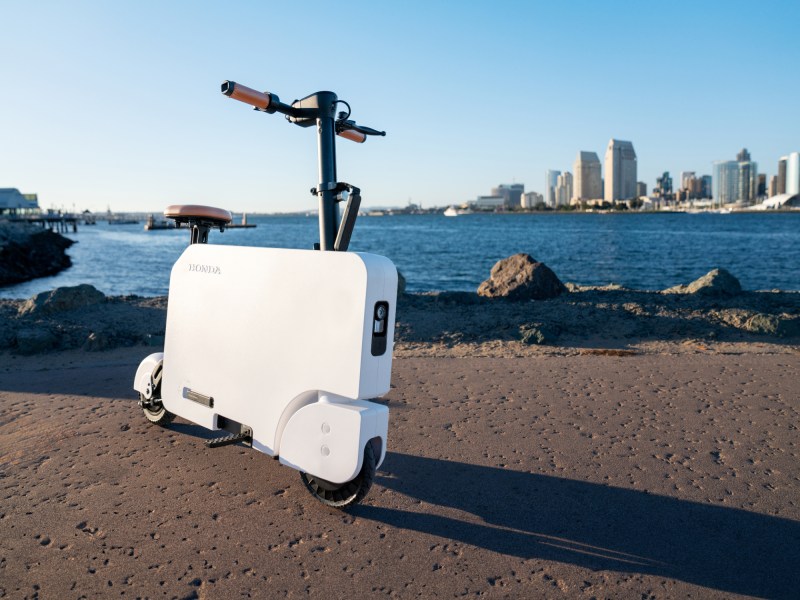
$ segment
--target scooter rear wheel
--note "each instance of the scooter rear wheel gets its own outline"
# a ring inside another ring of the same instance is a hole
[[[159,399],[154,399],[149,402],[149,405],[142,404],[143,412],[148,421],[157,425],[164,427],[170,424],[176,416],[167,410]],[[140,393],[140,400],[144,402],[145,398]]]
[[[373,482],[376,471],[376,459],[372,444],[368,443],[365,448],[362,469],[354,479],[341,484],[335,484],[309,474],[301,472],[301,479],[311,494],[321,502],[328,506],[342,509],[358,503],[366,496]]]

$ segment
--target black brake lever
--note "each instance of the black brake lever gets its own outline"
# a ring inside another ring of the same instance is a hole
[[[353,130],[368,135],[386,136],[386,132],[377,130],[369,127],[358,125],[355,121],[349,120],[340,120],[336,122],[336,129],[337,133],[346,130]]]

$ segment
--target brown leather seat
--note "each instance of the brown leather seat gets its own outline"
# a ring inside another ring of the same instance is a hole
[[[164,211],[165,217],[174,219],[179,222],[199,221],[203,222],[212,223],[215,225],[226,225],[232,221],[232,216],[230,212],[224,209],[214,207],[199,205],[170,205]]]

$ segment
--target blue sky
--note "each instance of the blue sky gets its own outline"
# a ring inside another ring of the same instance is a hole
[[[172,203],[198,203],[259,212],[307,210],[317,205],[307,190],[317,183],[314,129],[300,129],[277,116],[257,113],[219,94],[219,85],[225,78],[275,93],[287,102],[319,90],[332,90],[351,104],[356,121],[388,132],[361,145],[339,140],[339,179],[361,186],[365,205],[445,205],[474,198],[500,183],[525,183],[526,190],[543,191],[545,169],[571,170],[578,150],[596,151],[602,160],[609,138],[632,140],[638,155],[639,177],[651,189],[661,171],[711,173],[711,161],[731,159],[746,146],[762,172],[775,174],[779,156],[800,149],[797,24],[800,20],[800,1],[631,2],[442,1],[369,2],[221,2],[87,1],[61,2],[1,0],[0,73],[6,90],[0,101],[0,186],[38,193],[43,208],[157,211]]]

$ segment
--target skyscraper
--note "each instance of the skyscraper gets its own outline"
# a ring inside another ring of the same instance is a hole
[[[734,161],[718,161],[713,163],[713,197],[714,203],[721,207],[725,204],[735,202],[739,199],[738,194],[738,162]]]
[[[574,198],[578,200],[593,200],[602,198],[603,194],[601,174],[601,167],[599,159],[595,152],[579,151],[574,166]]]
[[[786,186],[785,193],[794,194],[800,194],[800,152],[793,152],[787,157],[786,168]]]
[[[714,202],[720,206],[728,203],[741,202],[748,204],[755,201],[758,191],[758,182],[757,163],[749,160],[750,155],[744,148],[736,157],[749,159],[748,160],[738,161],[718,161],[714,163],[713,194]]]
[[[544,197],[544,202],[546,206],[551,208],[556,206],[555,189],[557,184],[557,180],[561,172],[556,170],[546,170],[546,177]]]
[[[634,198],[636,194],[637,168],[637,157],[631,142],[616,140],[612,138],[609,143],[605,156],[605,182],[604,199],[609,202]]]
[[[787,167],[788,155],[780,158],[778,162],[777,185],[777,194],[781,194],[786,193],[786,171]]]
[[[570,201],[573,196],[573,175],[569,172],[565,172],[558,176],[555,191],[556,206],[564,206],[569,205]]]
[[[521,207],[521,199],[524,192],[524,184],[502,184],[491,190],[491,196],[502,196],[505,200],[505,206],[518,208]]]

